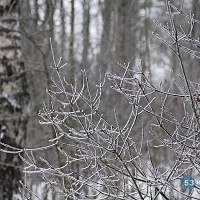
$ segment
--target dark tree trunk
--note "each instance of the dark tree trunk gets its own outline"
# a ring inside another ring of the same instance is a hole
[[[102,9],[102,14],[103,28],[101,37],[100,52],[98,59],[98,65],[99,63],[102,69],[102,74],[104,74],[107,70],[110,61],[111,55],[111,21],[113,5],[112,0],[107,0],[103,2]]]
[[[61,53],[62,57],[65,61],[66,57],[66,54],[65,56],[66,50],[66,40],[67,42],[66,37],[67,36],[66,33],[66,9],[64,5],[64,0],[60,0],[60,13],[61,29],[61,36],[60,34],[61,40]]]
[[[191,57],[192,63],[192,65],[189,65],[188,68],[189,77],[188,78],[193,81],[198,82],[200,81],[200,69],[199,65],[200,63],[199,59]],[[200,18],[200,2],[197,0],[193,0],[192,9],[192,10],[194,14],[194,19],[198,20],[199,22]],[[193,29],[192,34],[192,38],[199,40],[200,38],[200,25],[197,23],[195,23]]]
[[[82,65],[84,68],[88,68],[89,67],[88,64],[89,64],[88,61],[88,56],[90,44],[90,28],[89,30],[90,26],[90,1],[88,0],[83,0],[83,26],[82,31],[83,41],[82,45],[83,43],[82,60]]]
[[[69,44],[69,78],[70,84],[74,85],[75,67],[74,49],[74,29],[75,13],[75,7],[74,3],[75,4],[74,0],[71,0],[71,5],[70,3],[71,8],[70,19],[70,36],[69,41],[70,39]]]
[[[137,0],[136,1],[132,0],[128,0],[124,1],[125,0],[121,0],[117,1],[117,25],[116,36],[117,40],[116,41],[115,52],[117,60],[121,62],[126,62],[126,63],[131,61],[134,60],[135,54],[137,50],[136,49],[136,42],[137,34],[136,36],[137,31],[136,26],[138,22],[138,16],[139,4]]]

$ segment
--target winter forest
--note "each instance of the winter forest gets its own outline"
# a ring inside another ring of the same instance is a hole
[[[0,0],[0,200],[196,200],[200,199],[200,58],[200,0]]]

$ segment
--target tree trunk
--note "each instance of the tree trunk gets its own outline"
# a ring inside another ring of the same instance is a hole
[[[200,71],[199,66],[200,62],[199,59],[191,57],[192,63],[193,64],[188,66],[188,70],[189,76],[188,75],[189,80],[196,81],[194,82],[199,82],[200,80]],[[192,6],[192,10],[194,15],[194,19],[198,20],[199,22],[200,18],[200,2],[197,0],[193,0]],[[192,35],[191,35],[193,39],[199,40],[200,38],[200,27],[198,23],[195,23],[192,31]]]
[[[90,1],[88,0],[83,0],[83,26],[82,31],[83,39],[83,43],[82,60],[82,66],[87,68],[89,67],[88,64],[89,64],[88,61],[88,55],[90,43],[90,28],[89,30],[90,26]]]
[[[150,7],[150,2],[151,4],[150,0],[145,0],[145,12],[144,27],[145,43],[145,51],[144,62],[144,66],[142,66],[142,71],[145,75],[145,73],[147,69],[150,76],[150,80],[152,78],[151,75],[151,67],[150,50],[150,45],[149,36],[150,26],[149,19],[150,15],[149,11]]]
[[[5,147],[4,143],[10,146],[18,148],[24,148],[26,136],[27,114],[27,107],[29,99],[27,88],[27,84],[25,74],[24,63],[21,56],[21,49],[20,45],[21,41],[21,37],[19,33],[19,0],[1,0],[0,3],[0,151],[0,200],[12,200],[13,194],[17,192],[20,186],[19,180],[22,180],[22,173],[21,171],[23,164],[19,157],[19,154],[15,153],[7,153],[1,150],[15,151],[9,147]]]
[[[34,3],[34,12],[35,10],[34,17],[35,27],[37,27],[39,19],[39,7],[38,0],[35,0]]]
[[[75,76],[74,78],[75,72],[75,66],[74,49],[74,27],[75,13],[74,0],[71,0],[71,4],[70,7],[71,5],[70,21],[70,31],[69,52],[69,74],[70,84],[74,85],[74,80]]]
[[[63,0],[60,0],[60,13],[61,29],[61,35],[60,33],[61,41],[61,54],[63,59],[65,60],[66,56],[65,54],[66,52],[66,19],[65,21],[66,16],[64,2]]]
[[[99,56],[98,57],[98,63],[102,68],[102,74],[104,74],[107,70],[110,61],[111,55],[111,39],[110,41],[111,35],[111,17],[113,5],[112,0],[107,0],[103,2],[102,9],[102,14],[103,28],[101,37],[100,52]]]
[[[135,55],[136,51],[136,31],[137,29],[135,28],[137,24],[138,16],[139,4],[137,0],[129,0],[123,1],[125,0],[120,0],[118,1],[117,2],[117,24],[118,24],[116,32],[116,36],[117,40],[116,39],[115,53],[117,60],[121,62],[126,62],[126,63],[131,61],[134,60]]]

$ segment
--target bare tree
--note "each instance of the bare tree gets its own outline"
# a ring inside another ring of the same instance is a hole
[[[191,186],[184,194],[180,186],[181,178],[185,175],[189,174],[195,177],[199,170],[199,84],[188,80],[183,61],[183,52],[188,53],[198,58],[198,52],[183,45],[188,44],[199,45],[199,41],[191,38],[189,34],[183,31],[174,18],[177,15],[183,15],[189,21],[192,29],[194,23],[199,23],[199,21],[192,18],[182,8],[175,5],[170,1],[166,0],[166,4],[169,18],[169,27],[159,23],[162,33],[156,35],[160,40],[164,44],[171,49],[179,63],[181,73],[179,77],[182,81],[181,85],[171,86],[168,88],[154,86],[148,79],[143,72],[138,71],[136,68],[131,68],[129,64],[120,66],[119,74],[107,74],[105,78],[99,80],[99,82],[96,86],[96,95],[91,92],[87,73],[83,70],[82,83],[82,87],[68,83],[64,77],[62,77],[61,71],[65,64],[61,64],[61,60],[54,62],[53,68],[57,77],[53,82],[52,88],[48,94],[52,96],[54,108],[50,110],[46,107],[39,113],[40,123],[52,125],[56,131],[56,137],[51,139],[51,143],[45,148],[49,148],[59,141],[58,149],[64,157],[65,161],[62,167],[54,168],[47,160],[43,159],[48,167],[43,169],[37,167],[30,158],[27,167],[34,166],[34,169],[29,169],[28,173],[44,171],[46,168],[54,178],[62,176],[67,177],[70,184],[70,189],[66,192],[63,188],[61,181],[56,186],[63,196],[78,199],[94,199],[98,198],[119,199],[154,199],[161,197],[164,199],[180,199],[187,198],[198,199],[199,186],[191,183],[185,186]],[[120,94],[128,104],[130,111],[125,122],[121,122],[118,116],[117,108],[109,111],[113,113],[113,118],[107,118],[102,111],[101,104],[103,100],[102,91],[108,82],[111,84],[111,89]],[[182,116],[177,117],[176,111],[169,109],[170,99],[176,97],[180,101],[180,110],[183,110]],[[156,152],[159,157],[161,151],[166,152],[170,155],[163,158],[162,162],[156,162],[155,155],[152,155],[152,151]],[[143,124],[148,117],[152,121],[146,129]],[[75,163],[79,163],[80,169],[78,172],[72,167]],[[64,148],[67,147],[77,153],[72,154]],[[68,124],[67,121],[73,121],[73,127]],[[52,183],[51,177],[48,177],[47,182]],[[74,143],[67,143],[68,140],[74,141]],[[62,171],[63,167],[69,171]],[[186,89],[182,91],[182,86]],[[139,136],[136,132],[140,132]]]
[[[162,35],[157,35],[165,45],[171,49],[179,62],[181,70],[182,85],[185,85],[186,91],[182,92],[181,85],[178,92],[172,87],[167,89],[155,87],[142,72],[130,68],[130,65],[121,65],[121,70],[122,74],[108,74],[105,78],[100,80],[96,87],[96,95],[90,91],[90,84],[86,72],[83,71],[82,86],[80,89],[78,85],[68,84],[62,75],[61,71],[65,64],[61,64],[61,60],[54,62],[52,68],[57,76],[56,80],[52,80],[52,88],[48,93],[53,99],[52,103],[53,107],[50,111],[46,106],[39,114],[41,124],[49,124],[56,128],[56,137],[51,139],[51,143],[46,148],[53,146],[59,141],[58,151],[64,156],[64,162],[62,166],[56,168],[43,158],[48,168],[38,168],[29,157],[27,168],[30,168],[26,173],[40,172],[46,170],[51,173],[55,179],[60,176],[67,177],[70,187],[67,191],[63,190],[62,181],[55,185],[63,196],[78,199],[94,199],[98,198],[121,199],[155,199],[159,197],[164,199],[189,198],[198,199],[196,196],[199,191],[199,187],[191,184],[188,193],[183,193],[179,185],[181,178],[189,173],[194,176],[198,173],[199,167],[199,102],[198,83],[193,83],[188,80],[183,61],[182,52],[191,53],[198,58],[196,52],[183,46],[182,43],[191,42],[191,38],[188,37],[186,33],[181,32],[173,18],[172,9],[176,9],[178,13],[183,14],[183,11],[169,1],[166,1],[169,19],[170,29],[166,29],[166,27],[161,25],[161,28],[172,40],[166,40],[162,39]],[[102,111],[101,104],[103,87],[107,84],[107,80],[111,84],[111,88],[122,96],[130,108],[130,112],[126,120],[123,124],[119,119],[117,109],[113,110],[113,119],[106,118]],[[170,98],[179,98],[181,105],[180,109],[184,110],[183,116],[177,118],[176,113],[169,109]],[[159,153],[162,151],[168,152],[171,156],[166,156],[161,162],[157,162],[152,152],[153,150]],[[141,124],[141,123],[151,116],[151,122],[147,132]],[[80,171],[75,171],[73,165],[77,163],[80,167]],[[45,176],[47,182],[52,184],[51,177]],[[75,154],[65,150],[67,147],[75,152]],[[192,40],[196,46],[200,41],[194,40]],[[68,122],[73,120],[73,128]],[[134,134],[136,131],[142,133],[139,135]],[[184,13],[186,18],[191,16]],[[64,167],[68,171],[63,171]]]

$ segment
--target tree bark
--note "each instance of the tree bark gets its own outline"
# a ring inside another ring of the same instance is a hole
[[[2,144],[7,144],[13,147],[20,148],[24,148],[26,136],[27,114],[29,97],[27,89],[27,83],[25,75],[25,70],[24,63],[21,56],[21,49],[20,45],[21,41],[21,37],[19,33],[19,6],[20,0],[1,0],[0,3],[0,151],[0,200],[12,200],[13,194],[17,192],[20,186],[19,180],[22,180],[22,174],[21,170],[24,165],[20,159],[19,154],[15,153],[6,153],[1,150],[6,150],[13,151],[13,149],[5,146]]]

